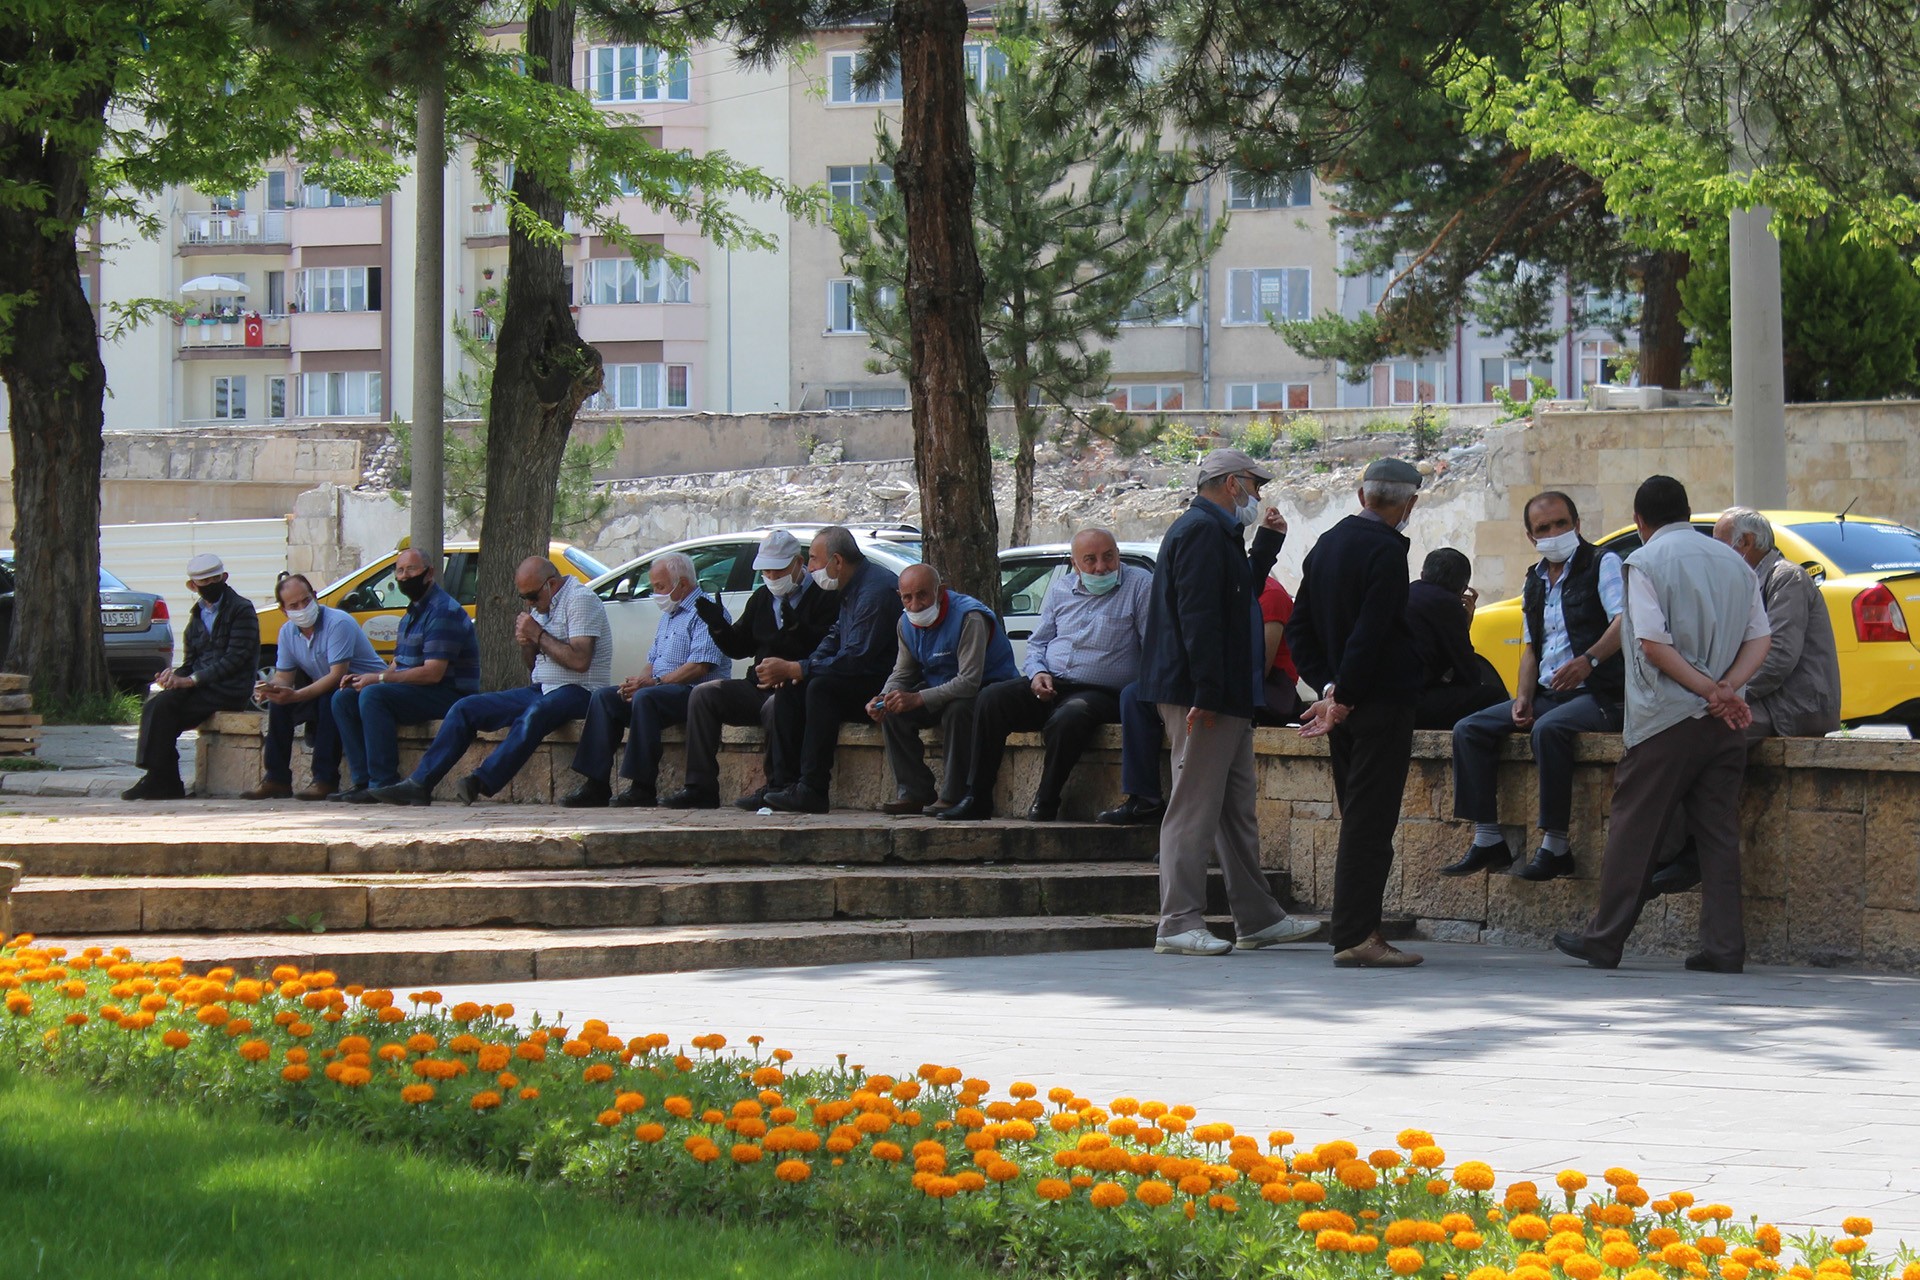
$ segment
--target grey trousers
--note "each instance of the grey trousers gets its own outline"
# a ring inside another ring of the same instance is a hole
[[[776,743],[772,725],[774,703],[770,691],[743,679],[725,679],[696,685],[687,706],[685,785],[694,790],[717,791],[719,776],[717,759],[723,725],[747,726],[760,725],[765,733],[768,759],[767,782],[772,787],[790,785],[794,776],[777,777],[771,761]]]
[[[1220,863],[1237,934],[1243,937],[1271,926],[1287,915],[1272,893],[1260,864],[1252,719],[1218,715],[1213,728],[1202,727],[1190,734],[1186,726],[1187,707],[1159,703],[1157,708],[1171,747],[1172,785],[1160,831],[1161,937],[1204,927],[1210,855]]]
[[[1709,716],[1684,721],[1627,750],[1617,767],[1597,906],[1584,936],[1601,958],[1618,959],[1638,918],[1661,850],[1675,825],[1689,824],[1697,842],[1701,872],[1700,943],[1703,954],[1722,964],[1742,964],[1745,956],[1741,893],[1739,802],[1748,744],[1746,735]]]
[[[1574,752],[1579,734],[1620,731],[1622,707],[1581,690],[1565,695],[1541,687],[1534,696],[1535,719],[1529,734],[1538,773],[1538,821],[1541,831],[1567,832],[1570,822]],[[1497,703],[1462,719],[1453,726],[1454,817],[1478,823],[1497,822],[1497,761],[1502,741],[1518,730],[1512,720],[1512,700]]]
[[[965,794],[970,769],[975,698],[954,699],[937,713],[923,708],[911,712],[886,715],[881,722],[887,760],[896,784],[896,800],[915,799],[926,805],[937,799],[944,804],[956,804]],[[921,730],[939,723],[944,741],[944,772],[937,789],[931,770],[926,766]]]

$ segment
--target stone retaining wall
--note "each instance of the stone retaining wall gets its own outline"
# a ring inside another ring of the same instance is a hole
[[[1792,739],[1763,742],[1751,753],[1743,805],[1744,890],[1749,953],[1753,962],[1845,965],[1920,973],[1920,744],[1857,740]],[[1437,870],[1464,850],[1470,828],[1452,820],[1450,738],[1443,733],[1418,733],[1386,901],[1387,911],[1416,917],[1422,935],[1440,939],[1545,946],[1553,931],[1581,925],[1592,910],[1619,738],[1596,734],[1581,741],[1576,769],[1571,836],[1579,871],[1570,879],[1535,885],[1510,876],[1440,877]],[[1330,908],[1338,828],[1325,746],[1287,730],[1261,729],[1255,734],[1264,862],[1290,873],[1293,895],[1306,908]],[[201,730],[196,779],[200,795],[234,795],[258,781],[261,717],[248,712],[218,715]],[[832,798],[838,808],[873,808],[893,794],[876,729],[850,725],[843,729]],[[1119,730],[1107,729],[1077,769],[1063,803],[1063,818],[1083,821],[1119,797]],[[1695,947],[1698,897],[1692,894],[1655,901],[1629,943],[1629,953],[1682,955]],[[1510,740],[1501,767],[1501,820],[1515,849],[1531,849],[1535,777],[1525,739]],[[545,744],[503,799],[542,804],[571,788],[571,731]],[[1042,752],[1038,734],[1013,737],[994,802],[1002,813],[1023,814],[1038,778]],[[721,756],[723,797],[760,783],[759,731],[728,729]],[[402,767],[411,767],[429,738],[423,726],[402,730]],[[662,771],[661,791],[679,786],[681,752],[669,748]],[[449,780],[471,767],[500,735],[480,741]],[[306,785],[304,751],[296,753],[296,785]],[[928,755],[938,769],[937,740]]]

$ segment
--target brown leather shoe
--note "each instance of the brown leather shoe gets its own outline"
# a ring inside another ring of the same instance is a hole
[[[255,787],[242,793],[240,798],[252,801],[291,798],[294,793],[290,784],[271,779],[264,779]]]
[[[1411,968],[1424,962],[1424,956],[1399,950],[1385,941],[1376,931],[1359,945],[1334,953],[1335,967],[1362,968]]]
[[[930,802],[914,799],[898,799],[880,805],[880,812],[894,816],[921,816]]]
[[[315,780],[308,786],[295,794],[295,798],[302,801],[325,801],[339,789],[336,785],[319,780]]]

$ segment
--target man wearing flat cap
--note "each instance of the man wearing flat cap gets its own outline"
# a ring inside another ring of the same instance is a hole
[[[1391,458],[1374,461],[1365,469],[1359,490],[1360,510],[1329,529],[1308,553],[1286,638],[1301,675],[1319,694],[1302,719],[1302,737],[1328,736],[1335,791],[1341,815],[1332,910],[1333,961],[1340,967],[1403,968],[1421,964],[1423,957],[1394,948],[1380,934],[1384,895],[1411,752],[1416,706],[1424,675],[1405,615],[1409,592],[1409,542],[1402,531],[1417,500],[1422,477],[1410,463]]]
[[[1254,715],[1262,700],[1263,632],[1257,599],[1282,546],[1286,525],[1275,508],[1262,515],[1258,491],[1273,475],[1240,449],[1216,449],[1203,457],[1196,475],[1197,495],[1163,538],[1154,572],[1137,688],[1140,699],[1155,704],[1171,743],[1173,782],[1160,832],[1161,914],[1155,952],[1211,956],[1299,940],[1319,930],[1317,922],[1290,918],[1275,898],[1260,864],[1253,745]],[[1210,854],[1221,863],[1237,940],[1231,944],[1209,932],[1204,917]],[[1243,542],[1245,528],[1260,525],[1250,555]]]
[[[222,710],[242,710],[248,705],[257,670],[260,647],[258,618],[254,605],[228,585],[226,570],[219,556],[204,552],[189,559],[186,583],[197,595],[186,630],[183,665],[158,672],[152,682],[159,687],[143,706],[135,759],[145,775],[121,796],[127,800],[163,800],[183,798],[186,790],[179,774],[177,736]]]

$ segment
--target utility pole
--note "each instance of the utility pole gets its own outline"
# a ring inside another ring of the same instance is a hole
[[[412,424],[411,548],[420,552],[437,573],[441,568],[444,549],[444,400],[445,396],[444,191],[446,90],[443,76],[432,74],[420,86],[416,141],[417,208],[415,241]]]
[[[1731,214],[1729,250],[1732,359],[1732,435],[1735,503],[1758,508],[1783,508],[1787,502],[1780,246],[1770,228],[1771,208],[1759,206]],[[1764,158],[1771,123],[1750,116],[1744,86],[1737,82],[1729,105],[1732,142],[1731,167],[1735,173],[1750,173]],[[1729,36],[1739,29],[1764,0],[1731,0],[1727,18]]]

